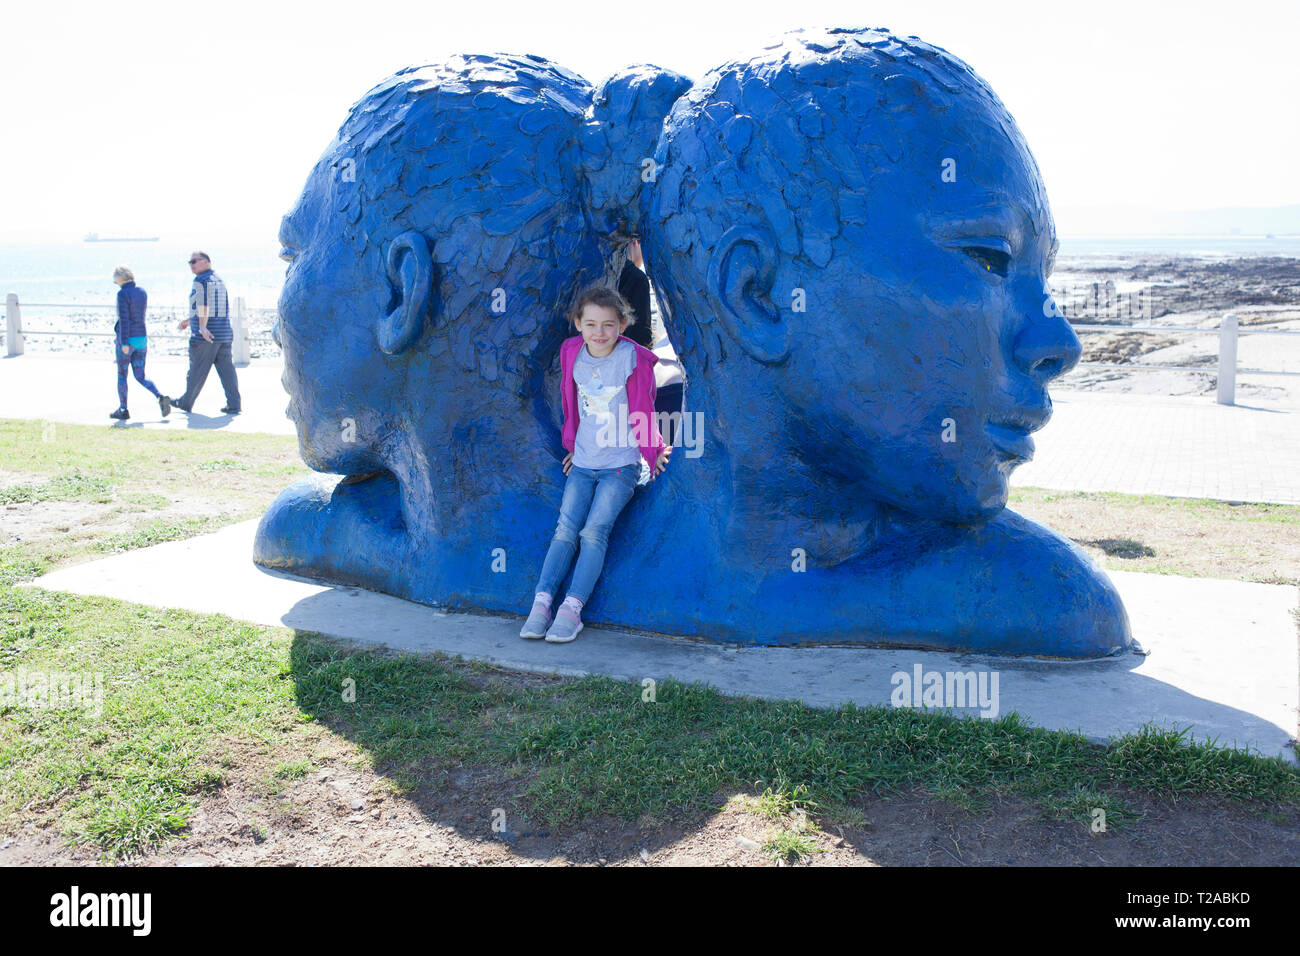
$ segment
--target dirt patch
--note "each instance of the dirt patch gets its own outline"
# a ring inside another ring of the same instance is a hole
[[[247,500],[238,496],[223,497],[185,496],[155,492],[134,492],[124,488],[116,490],[111,501],[57,500],[25,501],[0,505],[0,547],[27,544],[54,561],[74,563],[103,555],[91,547],[93,543],[151,525],[192,522],[198,519],[235,520],[250,511]],[[42,476],[0,472],[0,488],[41,484]]]
[[[289,752],[232,742],[223,761],[229,770],[224,785],[202,795],[187,832],[158,853],[130,862],[142,866],[550,865],[767,866],[787,864],[763,848],[765,842],[798,822],[756,813],[753,795],[719,795],[717,812],[624,820],[604,815],[553,831],[529,820],[516,806],[529,777],[511,768],[450,766],[428,768],[427,782],[414,793],[399,796],[347,741],[316,727],[316,738]],[[821,830],[803,830],[812,852],[790,864],[845,866],[904,865],[1229,865],[1300,865],[1300,809],[1264,814],[1202,798],[1177,802],[1125,793],[1122,801],[1137,814],[1124,828],[1095,833],[1082,823],[1049,819],[1024,799],[1003,795],[983,810],[971,811],[923,793],[906,793],[887,799],[869,796],[825,815]],[[94,849],[67,847],[55,829],[32,823],[0,841],[0,865],[91,865],[101,861]],[[314,768],[290,780],[282,779],[285,757],[311,758]]]
[[[1219,503],[1205,505],[1169,499],[1155,500],[1096,494],[1017,489],[1009,505],[1011,510],[1068,536],[1108,569],[1168,573],[1276,584],[1300,585],[1300,522],[1279,520],[1245,520],[1234,516],[1235,506]],[[1248,505],[1239,509],[1260,519],[1295,514],[1293,507]]]
[[[103,516],[116,510],[113,505],[74,501],[40,501],[4,505],[0,513],[0,541],[6,546],[69,532],[72,528],[92,524],[107,529],[102,522]]]
[[[28,484],[32,482],[32,476],[23,473],[0,470],[0,489]]]

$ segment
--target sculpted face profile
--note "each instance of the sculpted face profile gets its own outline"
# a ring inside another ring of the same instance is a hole
[[[307,478],[285,490],[262,518],[253,555],[259,564],[450,606],[492,606],[521,581],[512,557],[501,574],[502,556],[535,552],[549,538],[563,485],[558,374],[560,344],[571,332],[564,316],[579,291],[607,272],[619,210],[635,197],[638,178],[621,175],[654,146],[665,112],[689,81],[666,70],[622,70],[595,91],[583,78],[538,56],[458,56],[444,64],[401,70],[378,85],[356,103],[281,226],[282,257],[288,264],[275,333],[286,358],[284,379],[304,461],[315,470],[344,478]]]
[[[1044,291],[1057,244],[1040,173],[1014,121],[992,91],[965,64],[938,48],[876,30],[794,34],[750,60],[722,65],[674,100],[653,150],[654,178],[646,180],[634,149],[606,149],[598,177],[610,188],[591,190],[592,159],[584,153],[576,177],[588,228],[579,245],[598,271],[608,258],[610,228],[639,231],[669,335],[688,373],[687,407],[704,439],[701,457],[676,457],[671,468],[629,504],[612,535],[599,586],[583,612],[587,621],[744,643],[789,644],[842,642],[1075,658],[1113,654],[1133,646],[1124,607],[1106,576],[1071,542],[1006,510],[1009,473],[1032,453],[1031,434],[1051,416],[1047,384],[1078,362],[1079,343]],[[526,411],[499,389],[476,405],[438,408],[448,434],[479,426],[479,441],[446,447],[451,467],[419,459],[387,470],[421,472],[427,484],[483,502],[474,489],[426,477],[439,471],[461,480],[465,463],[493,457],[492,437],[516,429],[540,437],[514,463],[492,492],[501,521],[454,555],[476,566],[460,575],[417,573],[412,563],[383,589],[435,604],[523,612],[557,499],[552,369],[525,381]],[[442,394],[452,373],[432,362],[397,387]],[[482,556],[494,541],[510,541],[507,571],[491,574]],[[371,391],[378,417],[391,397],[381,389]],[[305,570],[324,566],[316,548]],[[558,316],[564,302],[539,304]]]
[[[403,70],[378,85],[356,104],[281,226],[282,257],[288,262],[276,333],[285,355],[285,382],[304,460],[317,471],[345,475],[343,482],[310,478],[284,491],[261,522],[254,556],[260,563],[405,594],[458,587],[456,557],[505,516],[499,501],[519,491],[520,462],[548,454],[552,443],[532,406],[548,363],[563,337],[562,310],[578,288],[601,273],[581,207],[577,140],[592,91],[582,78],[537,57],[465,56],[440,65]]]

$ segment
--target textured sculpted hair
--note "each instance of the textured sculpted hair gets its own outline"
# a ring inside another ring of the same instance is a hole
[[[683,75],[651,65],[629,67],[611,76],[595,92],[582,134],[583,178],[583,200],[586,213],[606,252],[619,249],[638,234],[641,193],[653,187],[657,172],[652,154],[661,135],[664,119],[675,102],[690,88],[690,80]],[[605,283],[616,285],[622,264],[609,263]]]
[[[404,69],[383,81],[356,103],[327,153],[334,208],[341,214],[345,236],[357,249],[378,249],[408,229],[421,233],[428,241],[434,262],[433,333],[419,345],[488,380],[523,390],[534,350],[549,328],[563,324],[563,311],[575,289],[598,273],[579,197],[578,135],[591,99],[591,87],[582,77],[537,56],[465,55],[440,64]]]
[[[624,71],[594,92],[585,79],[537,55],[466,55],[439,64],[401,70],[378,85],[356,103],[326,155],[333,173],[330,187],[348,239],[358,248],[378,247],[407,230],[419,231],[428,240],[435,263],[433,333],[421,347],[445,354],[458,366],[523,393],[548,364],[566,333],[566,307],[579,289],[601,277],[607,252],[599,237],[608,223],[607,206],[636,202],[639,168],[628,163],[625,153],[650,154],[672,99],[664,101],[662,71]]]
[[[860,254],[868,233],[874,201],[892,202],[886,190],[878,193],[879,177],[908,157],[909,124],[926,121],[962,103],[991,117],[1023,152],[1030,168],[1037,168],[1010,114],[983,80],[958,58],[913,36],[902,40],[881,29],[839,29],[816,32],[795,31],[751,61],[728,63],[712,71],[675,104],[654,155],[659,169],[656,187],[644,195],[643,212],[647,263],[669,306],[697,302],[695,314],[667,318],[682,361],[702,370],[725,356],[725,343],[713,315],[717,306],[700,298],[711,255],[726,232],[738,223],[769,231],[789,275],[804,275],[824,268],[834,256]],[[676,273],[666,264],[685,260],[692,268]]]
[[[134,281],[135,278],[132,270],[125,266],[119,266],[115,268],[112,277],[114,281],[119,281],[123,282]]]

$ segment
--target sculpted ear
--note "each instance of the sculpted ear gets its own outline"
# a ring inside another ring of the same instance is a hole
[[[753,226],[734,226],[723,235],[710,259],[708,276],[709,290],[719,309],[718,317],[730,339],[755,360],[765,364],[778,363],[789,353],[790,328],[770,298],[779,253],[776,241],[767,229]]]
[[[386,271],[393,293],[388,313],[376,323],[376,334],[379,346],[386,354],[399,354],[414,344],[423,331],[430,304],[433,274],[433,264],[427,241],[419,232],[407,231],[391,241],[386,249]]]

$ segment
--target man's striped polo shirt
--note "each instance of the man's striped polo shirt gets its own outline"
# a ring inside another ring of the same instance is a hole
[[[204,304],[207,308],[207,328],[216,343],[233,343],[233,331],[230,323],[228,298],[224,283],[213,270],[209,269],[196,275],[191,289],[189,310],[191,338],[201,338],[199,331],[198,307]]]

